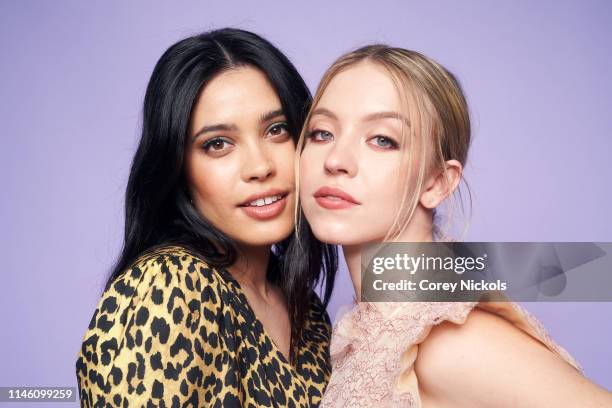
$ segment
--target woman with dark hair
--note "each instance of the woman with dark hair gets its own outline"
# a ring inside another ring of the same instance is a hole
[[[329,354],[330,326],[325,307],[331,295],[337,259],[335,247],[318,243],[305,222],[292,234],[295,206],[294,159],[295,145],[312,98],[304,82],[289,60],[269,42],[250,32],[234,29],[222,29],[187,38],[169,47],[155,66],[145,96],[141,139],[132,164],[125,199],[126,214],[124,244],[84,338],[76,366],[81,406],[300,406],[317,406],[330,375]],[[315,293],[315,286],[325,280],[323,303]]]

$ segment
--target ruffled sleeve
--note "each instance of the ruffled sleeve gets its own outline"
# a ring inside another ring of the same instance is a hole
[[[418,343],[422,342],[433,325],[446,320],[463,323],[474,304],[456,303],[426,303],[422,302],[400,303],[371,303],[363,302],[358,304],[338,321],[334,328],[331,346],[332,376],[327,388],[322,406],[351,407],[418,406],[418,382],[412,368],[418,352]]]
[[[475,307],[501,317],[527,333],[558,355],[575,368],[581,372],[581,367],[570,355],[567,351],[555,343],[539,321],[527,311],[516,303],[510,302],[481,302],[477,303],[456,303],[450,308],[443,304],[430,310],[436,315],[434,309],[438,309],[439,317],[432,318],[430,324],[424,319],[422,328],[417,338],[406,349],[400,356],[400,365],[396,385],[394,392],[398,394],[410,394],[411,403],[410,407],[421,408],[418,379],[414,367],[418,355],[419,345],[424,342],[434,326],[445,321],[449,321],[456,324],[464,324],[471,311]]]

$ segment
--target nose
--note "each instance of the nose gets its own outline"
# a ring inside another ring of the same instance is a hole
[[[330,175],[339,175],[343,174],[350,177],[356,176],[358,160],[354,145],[357,144],[352,138],[347,135],[343,137],[341,136],[336,139],[330,148],[326,155],[324,165],[326,173]]]
[[[242,168],[242,179],[247,182],[256,181],[263,181],[275,175],[276,171],[276,166],[274,161],[271,156],[260,143],[253,143],[248,146],[244,160],[244,164]]]

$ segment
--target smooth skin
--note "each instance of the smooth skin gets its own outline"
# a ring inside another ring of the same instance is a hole
[[[457,325],[447,322],[433,329],[425,342],[420,346],[415,368],[420,384],[423,407],[536,407],[541,408],[576,407],[612,407],[612,394],[593,383],[571,366],[540,343],[502,318],[476,308],[469,316],[465,324]]]
[[[257,69],[247,66],[225,71],[219,74],[202,89],[193,110],[185,157],[187,178],[191,197],[198,211],[215,226],[236,242],[239,254],[237,262],[228,268],[233,277],[239,282],[249,304],[280,351],[288,360],[290,344],[290,324],[286,302],[281,290],[267,281],[266,276],[270,246],[286,238],[292,232],[295,201],[295,179],[294,175],[295,145],[288,131],[280,100],[265,75]],[[246,214],[240,206],[253,195],[266,192],[272,188],[288,192],[287,204],[282,212],[272,219],[258,220]]]
[[[342,245],[357,297],[360,293],[360,272],[361,246],[370,242],[381,242],[391,225],[391,219],[397,210],[402,187],[397,181],[408,169],[400,150],[411,146],[400,145],[401,127],[406,115],[401,112],[400,98],[386,70],[370,62],[362,62],[345,70],[333,78],[321,98],[307,127],[308,135],[300,162],[300,197],[304,212],[317,238],[322,241]],[[433,328],[430,334],[420,346],[415,368],[418,376],[423,407],[612,407],[612,394],[591,382],[575,369],[536,340],[505,320],[485,311],[474,310],[463,325],[457,325],[447,322]],[[431,168],[426,174],[424,186],[418,193],[418,208],[398,241],[432,242],[432,211],[456,189],[463,169],[458,161],[449,159],[446,163],[449,178],[444,178],[440,169]],[[313,194],[322,186],[339,187],[360,203],[345,209],[329,210],[318,205]],[[404,180],[412,190],[416,188],[414,180]]]

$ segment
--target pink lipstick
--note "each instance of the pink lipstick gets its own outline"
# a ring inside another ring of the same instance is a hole
[[[344,209],[353,207],[361,204],[349,194],[338,188],[334,187],[322,187],[316,191],[313,195],[316,201],[321,207],[332,210],[337,209]]]

